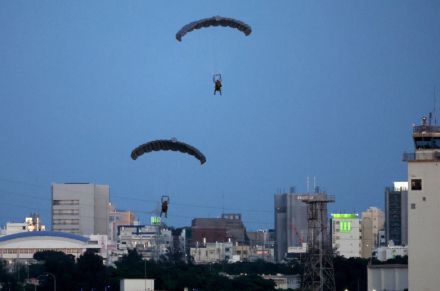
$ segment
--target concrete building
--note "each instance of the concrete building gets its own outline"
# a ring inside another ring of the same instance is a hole
[[[4,259],[11,263],[16,262],[22,262],[24,261],[33,262],[33,255],[37,252],[48,250],[65,252],[64,253],[73,255],[77,258],[88,249],[93,249],[100,252],[101,247],[97,240],[92,240],[86,237],[63,232],[45,231],[35,231],[31,232],[22,232],[0,237],[0,259]]]
[[[190,247],[190,254],[194,260],[195,263],[198,264],[217,263],[226,261],[226,262],[232,259],[234,254],[234,247],[232,242],[220,243],[209,243],[198,245],[198,244],[194,247]]]
[[[109,211],[109,238],[114,241],[118,240],[117,239],[118,226],[127,225],[134,225],[136,218],[134,213],[130,211],[124,211],[115,209],[111,203],[110,202],[108,207]]]
[[[422,119],[422,125],[414,126],[412,135],[415,146],[415,153],[405,153],[403,159],[408,162],[408,225],[409,279],[409,290],[427,291],[428,290],[438,290],[440,283],[440,253],[438,250],[438,245],[440,241],[440,138],[440,126],[432,125],[430,121],[426,117]]]
[[[359,218],[358,214],[335,213],[337,214],[331,214],[331,226],[332,248],[335,249],[337,254],[346,258],[357,257],[361,257],[361,245],[362,247],[361,238],[361,221]]]
[[[385,215],[381,210],[376,207],[371,207],[362,213],[362,220],[361,224],[362,234],[362,258],[371,258],[373,250],[379,246],[379,231],[384,229],[384,219]]]
[[[191,245],[192,247],[205,243],[226,242],[230,242],[242,244],[247,244],[248,240],[246,234],[246,230],[241,218],[241,214],[223,214],[221,218],[196,218],[192,220],[191,233],[192,231]]]
[[[380,261],[385,261],[396,258],[398,256],[402,257],[407,256],[408,256],[408,246],[398,246],[390,245],[388,246],[380,247],[376,249],[373,253],[373,256]]]
[[[262,278],[266,280],[270,280],[274,281],[275,285],[275,289],[284,290],[288,289],[291,290],[296,290],[300,288],[300,284],[301,276],[299,275],[289,275],[277,274],[275,275],[262,275]]]
[[[113,254],[120,257],[128,253],[128,250],[136,249],[136,250],[144,259],[151,260],[149,259],[158,260],[161,255],[165,255],[169,253],[173,244],[173,240],[171,230],[162,227],[158,225],[127,225],[127,226],[118,226],[118,236],[117,251]]]
[[[270,262],[275,262],[274,254],[275,252],[275,234],[274,230],[256,230],[258,231],[246,232],[249,239],[250,253],[249,261],[255,261],[261,259]]]
[[[103,234],[108,235],[109,221],[108,207],[109,203],[109,185],[98,185],[86,183],[70,183],[60,184],[52,183],[52,230],[84,235],[99,234]]]
[[[153,279],[121,279],[120,282],[120,291],[153,291],[155,290],[154,285],[155,280]]]
[[[275,229],[276,244],[275,249],[275,257],[277,262],[283,261],[287,253],[289,247],[300,247],[302,243],[307,241],[308,222],[307,221],[307,204],[302,202],[299,198],[312,194],[295,193],[294,189],[292,187],[289,192],[290,193],[276,194],[274,196]]]
[[[392,265],[367,265],[367,279],[368,283],[367,290],[370,291],[384,291],[388,290],[393,291],[403,291],[408,290],[408,265],[390,264]],[[434,291],[439,289],[425,289],[430,290]],[[414,289],[418,291],[420,289]]]
[[[24,222],[7,222],[5,226],[5,227],[0,230],[0,236],[4,235],[8,235],[21,232],[36,231],[44,231],[46,230],[46,226],[42,223],[40,218],[38,214],[34,213],[27,217],[26,217]]]
[[[393,187],[387,187],[385,190],[385,227],[386,241],[387,243],[392,240],[395,245],[408,245],[408,182],[394,182]]]

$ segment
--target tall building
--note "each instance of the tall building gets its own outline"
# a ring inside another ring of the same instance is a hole
[[[384,229],[384,222],[385,216],[383,212],[379,209],[375,207],[371,207],[362,213],[362,220],[361,224],[362,234],[362,258],[371,258],[373,250],[379,246],[379,231]]]
[[[276,245],[275,252],[275,258],[277,262],[281,262],[286,256],[289,247],[301,247],[303,242],[307,242],[307,233],[308,229],[307,214],[307,204],[301,201],[300,197],[310,195],[310,193],[306,194],[294,193],[294,189],[290,189],[290,193],[276,194],[274,196],[275,230]]]
[[[343,256],[347,258],[354,257],[361,257],[361,245],[362,247],[361,238],[361,221],[359,218],[358,214],[335,213],[337,214],[331,214],[331,228],[332,248],[335,249],[338,255]]]
[[[385,226],[386,242],[393,241],[394,245],[408,245],[408,182],[394,182],[393,187],[387,187],[385,190]]]
[[[84,235],[99,234],[103,234],[108,235],[108,226],[109,216],[108,212],[109,196],[109,185],[98,185],[86,183],[68,183],[60,184],[52,183],[52,230]]]
[[[438,245],[440,241],[440,213],[439,209],[440,203],[440,126],[431,125],[431,121],[424,117],[422,121],[422,125],[414,126],[412,135],[415,146],[415,153],[405,153],[403,159],[408,162],[408,182],[409,186],[408,193],[408,243],[409,263],[408,267],[409,277],[409,290],[438,290],[440,283],[440,278],[439,274],[440,266],[440,253],[438,250]]]

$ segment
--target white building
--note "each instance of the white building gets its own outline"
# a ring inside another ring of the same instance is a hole
[[[440,254],[438,247],[440,239],[440,126],[431,125],[431,121],[424,117],[421,126],[414,126],[412,135],[416,148],[415,153],[408,153],[404,154],[404,158],[408,163],[408,229],[409,273],[409,290],[425,291],[430,290],[439,290],[440,282]]]
[[[173,240],[171,231],[158,225],[127,225],[127,226],[118,226],[118,237],[117,250],[116,254],[119,256],[126,254],[130,250],[136,249],[138,253],[148,260],[152,259],[157,260],[160,256],[168,254],[172,247]]]
[[[86,183],[72,183],[58,184],[52,183],[52,230],[84,235],[99,234],[103,234],[108,235],[109,221],[108,207],[109,203],[109,185],[98,185]]]
[[[46,229],[45,225],[42,224],[38,214],[32,214],[30,217],[26,217],[24,222],[7,222],[5,226],[0,232],[0,236],[3,235],[8,235],[21,232],[34,231],[45,231]]]
[[[352,214],[338,213],[336,214],[331,214],[332,220],[331,218],[332,229],[331,227],[332,239],[332,246],[340,256],[343,256],[347,258],[354,257],[361,257],[361,234],[360,225],[361,221],[358,216],[358,214]]]
[[[233,243],[231,242],[224,243],[207,243],[200,247],[190,248],[190,255],[193,257],[196,264],[202,264],[219,262],[228,261],[233,257],[234,252]]]
[[[390,245],[388,246],[380,247],[376,249],[373,253],[375,258],[379,260],[380,261],[387,261],[387,260],[396,258],[398,256],[402,257],[407,256],[408,256],[408,247],[406,246],[398,246]]]
[[[77,258],[81,255],[88,249],[100,250],[100,246],[96,241],[92,241],[86,237],[68,233],[49,231],[35,231],[33,232],[22,232],[0,237],[0,258],[10,262],[19,261],[33,261],[33,255],[37,252],[49,250],[54,251],[59,251],[73,255]]]
[[[120,282],[120,291],[154,291],[154,279],[121,279]]]
[[[368,265],[367,270],[368,285],[367,288],[368,291],[384,291],[388,290],[397,291],[401,291],[408,290],[408,265],[391,264],[389,265]],[[437,289],[426,289],[428,290],[439,290]]]

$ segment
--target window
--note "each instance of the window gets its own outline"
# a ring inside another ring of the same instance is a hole
[[[416,204],[414,203],[411,204],[411,209],[416,209]]]
[[[411,190],[422,190],[422,180],[420,179],[411,179]]]
[[[426,197],[422,197],[422,200],[425,201],[426,201]]]

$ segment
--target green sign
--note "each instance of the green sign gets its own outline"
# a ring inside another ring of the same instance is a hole
[[[340,232],[350,232],[351,230],[351,221],[340,221]]]
[[[349,214],[340,213],[336,214],[331,214],[332,218],[335,219],[354,219],[358,218],[358,214]]]
[[[161,217],[157,216],[153,216],[150,218],[151,224],[152,225],[156,225],[161,223]]]

